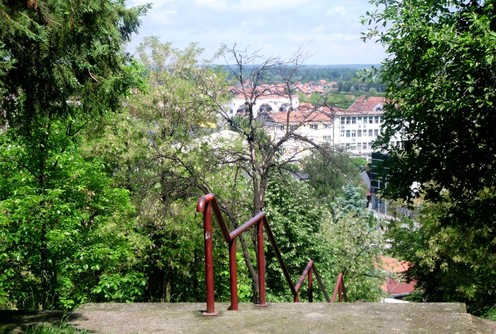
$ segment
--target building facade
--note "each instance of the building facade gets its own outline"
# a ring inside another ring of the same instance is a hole
[[[299,106],[299,100],[297,95],[291,96],[291,98],[287,96],[274,94],[269,94],[265,95],[262,95],[257,98],[253,106],[254,116],[256,117],[259,113],[264,112],[271,112],[288,111],[291,105],[293,109],[297,109]],[[238,114],[242,114],[246,112],[246,100],[243,95],[235,95],[232,100],[229,112],[229,116],[233,116]]]
[[[373,150],[373,143],[381,133],[381,128],[384,121],[383,108],[386,102],[384,97],[369,97],[361,96],[347,109],[323,107],[316,107],[308,103],[300,103],[297,96],[288,97],[283,95],[273,94],[259,96],[254,106],[255,118],[263,123],[268,134],[275,140],[283,137],[288,129],[316,144],[326,144],[346,151],[352,155],[363,157],[370,161]],[[308,149],[311,145],[303,140],[295,142],[289,141],[283,146],[284,155],[294,154],[301,158],[309,153]],[[232,99],[231,116],[244,114],[245,100],[243,96],[237,95]],[[288,113],[291,107],[292,111]]]
[[[378,137],[381,132],[381,128],[384,121],[383,113],[383,109],[385,102],[385,98],[381,97],[369,97],[361,96],[347,109],[339,110],[334,114],[333,143],[335,146],[347,151],[351,154],[364,157],[369,160],[373,151],[372,146],[373,142]]]

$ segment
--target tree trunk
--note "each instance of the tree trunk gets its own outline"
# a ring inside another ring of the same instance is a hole
[[[42,227],[40,239],[40,256],[41,288],[41,297],[42,309],[45,310],[49,308],[50,283],[48,264],[48,255],[47,242],[46,238],[47,232],[46,223],[42,222]]]
[[[165,286],[165,301],[166,303],[170,303],[171,301],[171,285],[172,287],[171,279],[168,275],[167,278]]]

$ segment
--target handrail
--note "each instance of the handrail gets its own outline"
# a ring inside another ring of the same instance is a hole
[[[315,274],[320,288],[322,290],[327,301],[331,302],[313,260],[310,260],[301,277],[296,286],[293,285],[289,273],[264,212],[260,212],[248,221],[231,232],[229,232],[214,194],[210,193],[198,199],[196,211],[203,213],[204,227],[205,253],[206,290],[207,298],[207,311],[202,314],[207,315],[216,315],[214,303],[214,286],[213,263],[212,238],[212,209],[219,224],[226,242],[229,246],[231,304],[228,310],[238,310],[236,256],[236,238],[255,224],[257,228],[257,258],[258,278],[260,293],[258,306],[266,306],[265,281],[265,268],[264,245],[263,230],[265,229],[267,236],[273,248],[277,259],[282,269],[285,278],[291,290],[295,302],[299,301],[298,293],[300,288],[306,277],[308,277],[309,297],[309,301],[313,302],[313,286],[312,273]],[[344,284],[341,273],[341,284],[344,290]],[[332,297],[335,299],[336,289]]]
[[[294,302],[299,302],[298,292],[302,285],[306,277],[308,277],[308,286],[309,302],[313,302],[313,280],[312,273],[314,274],[317,280],[319,287],[323,293],[325,298],[327,302],[331,301],[319,274],[318,273],[317,269],[313,260],[309,260],[307,265],[295,287],[296,294],[294,298]]]
[[[309,302],[313,302],[313,297],[312,292],[313,294],[312,282],[313,284],[312,274],[313,260],[310,260],[307,265],[302,274],[299,280],[295,286],[295,289],[297,293],[296,297],[294,298],[294,302],[299,302],[299,300],[298,293],[306,277],[308,277],[309,300]]]
[[[224,238],[227,243],[230,241],[230,236],[228,231],[227,226],[224,221],[220,208],[215,198],[215,194],[209,193],[199,199],[196,210],[197,212],[206,213],[207,208],[208,204],[212,204],[216,218],[220,226],[223,233]]]
[[[266,306],[265,297],[265,271],[263,229],[264,224],[261,223],[265,220],[265,214],[261,212],[247,222],[230,233],[229,233],[214,195],[210,193],[200,198],[197,204],[196,211],[204,213],[205,263],[206,279],[207,301],[207,311],[202,314],[207,315],[216,315],[214,303],[214,286],[213,263],[212,238],[212,222],[211,224],[212,208],[220,226],[225,240],[229,247],[230,278],[231,302],[230,310],[238,310],[236,256],[236,237],[245,231],[253,225],[257,225],[257,256],[258,278],[260,291],[259,302],[259,306]]]
[[[343,302],[343,296],[346,303],[348,300],[346,289],[344,283],[343,274],[339,273],[336,283],[336,285],[330,302],[332,303],[335,302],[337,296],[339,293],[339,302]]]

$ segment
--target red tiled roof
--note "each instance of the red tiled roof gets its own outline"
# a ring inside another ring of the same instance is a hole
[[[265,84],[261,84],[254,88],[254,95],[258,95],[262,96],[267,95],[287,95],[287,87],[283,84],[277,84],[273,85]],[[229,90],[235,97],[240,96],[244,96],[244,94],[250,95],[250,92],[253,88],[248,80],[244,84],[245,90],[240,85],[234,86],[229,88]]]
[[[408,283],[396,280],[391,278],[387,278],[386,281],[381,287],[382,290],[390,295],[406,295],[411,293],[415,290],[415,286],[416,282],[414,281]]]
[[[386,101],[384,97],[374,97],[372,96],[367,98],[364,96],[360,96],[347,110],[347,111],[352,112],[359,112],[357,113],[365,112],[369,112],[374,111],[374,108],[379,104],[385,104]]]
[[[378,265],[382,269],[391,274],[396,274],[397,278],[387,277],[385,281],[381,287],[382,290],[390,295],[405,295],[413,292],[415,287],[416,281],[407,282],[401,279],[401,274],[405,272],[410,267],[410,263],[406,261],[400,261],[394,258],[383,256],[381,256],[380,261],[381,261]]]
[[[381,263],[381,268],[389,272],[394,273],[401,273],[406,271],[410,266],[410,264],[406,261],[400,261],[394,258],[383,256],[380,257]]]
[[[332,122],[332,116],[329,112],[329,108],[323,108],[322,110],[318,110],[305,104],[301,105],[299,109],[291,112],[289,115],[289,122],[294,124],[295,123],[306,122],[304,123],[313,122]],[[286,123],[288,115],[287,112],[273,112],[266,115],[273,121],[277,123]]]

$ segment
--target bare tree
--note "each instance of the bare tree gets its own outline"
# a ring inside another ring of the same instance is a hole
[[[316,113],[327,113],[331,119],[331,109],[325,106],[325,97],[322,104],[302,111],[295,108],[295,80],[300,73],[307,56],[300,48],[290,60],[285,61],[278,58],[265,58],[256,53],[250,53],[246,50],[240,50],[236,44],[232,47],[223,46],[224,56],[229,68],[236,85],[236,92],[244,97],[245,101],[243,117],[233,117],[232,113],[224,106],[219,106],[221,116],[233,130],[240,134],[246,144],[246,149],[236,153],[238,162],[242,164],[244,170],[251,179],[253,191],[253,215],[262,210],[270,172],[274,169],[282,168],[292,162],[296,162],[296,157],[309,148],[321,148],[319,144],[314,142],[309,138],[301,134],[298,130],[305,124],[313,120]],[[275,94],[283,96],[289,100],[289,107],[283,111],[274,111],[278,113],[285,113],[285,133],[281,136],[271,138],[265,131],[266,118],[259,114],[255,107],[259,99],[268,94]],[[283,157],[281,153],[284,145],[292,141],[306,144],[301,146],[291,155]],[[271,86],[267,84],[270,75],[278,74],[279,83],[275,91],[271,90]],[[290,127],[291,116],[297,113],[299,114],[297,125],[292,122]]]
[[[253,216],[262,210],[271,171],[284,168],[297,160],[301,153],[312,148],[327,152],[324,148],[310,138],[302,134],[299,130],[302,126],[314,120],[315,114],[324,113],[332,120],[332,109],[325,105],[325,95],[320,105],[307,108],[303,111],[295,107],[295,81],[301,73],[302,67],[307,56],[301,48],[287,61],[276,58],[267,58],[262,56],[257,52],[251,53],[247,50],[241,50],[236,44],[231,47],[223,46],[222,53],[234,82],[233,92],[237,95],[241,95],[245,99],[242,115],[236,115],[237,110],[231,110],[222,103],[218,103],[220,118],[228,124],[231,129],[239,134],[245,144],[242,149],[223,152],[219,159],[225,163],[234,164],[244,171],[250,180],[253,193],[252,210]],[[289,101],[287,109],[272,112],[278,114],[279,120],[283,114],[284,130],[280,135],[271,137],[266,131],[265,127],[269,114],[264,110],[256,110],[256,106],[260,99],[269,94],[277,94]],[[259,290],[256,272],[252,264],[245,240],[241,238],[241,242],[244,258],[253,279],[254,299],[258,297]],[[284,146],[292,142],[300,144],[292,154],[286,155],[282,154]],[[276,72],[278,84],[276,91],[272,90],[273,86],[269,85],[269,80]],[[235,218],[235,214],[224,207],[225,211],[235,227],[239,224]],[[299,115],[295,124],[295,115]]]

